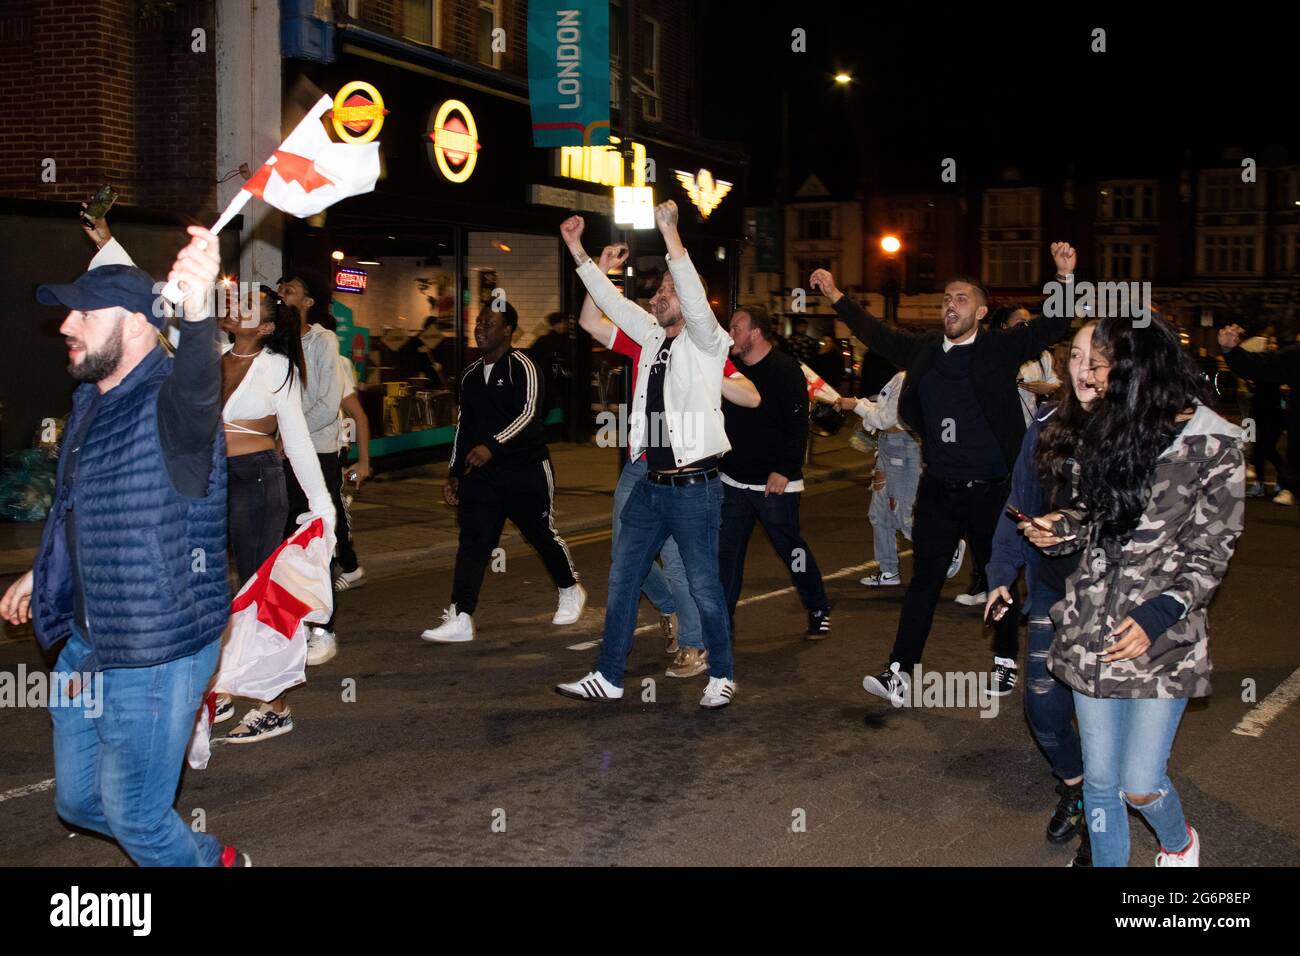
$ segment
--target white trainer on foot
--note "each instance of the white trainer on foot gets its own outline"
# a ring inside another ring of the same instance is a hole
[[[967,546],[964,539],[959,539],[958,545],[951,561],[946,575],[946,579],[951,579],[959,572],[964,558]]]
[[[897,573],[878,572],[860,578],[860,584],[870,587],[901,586],[901,576]]]
[[[722,708],[730,704],[735,696],[737,685],[734,680],[725,678],[711,677],[699,702],[701,707],[712,709]]]
[[[592,671],[578,681],[556,685],[555,690],[561,695],[576,699],[606,702],[622,699],[625,690],[614,685],[606,679],[597,671]]]
[[[580,583],[575,583],[572,587],[558,589],[559,599],[557,610],[551,622],[555,625],[568,625],[578,621],[585,607],[587,595],[585,590]]]
[[[1171,853],[1162,849],[1155,859],[1155,866],[1160,867],[1199,867],[1200,845],[1198,832],[1188,824],[1187,831],[1191,841],[1185,849],[1177,853]]]
[[[443,623],[435,628],[427,629],[420,634],[421,639],[429,642],[448,643],[459,643],[472,641],[474,637],[474,627],[472,618],[470,614],[457,611],[455,604],[453,604],[443,612]]]
[[[1294,505],[1294,498],[1293,493],[1289,490],[1283,489],[1272,499],[1274,504],[1285,506],[1290,506]]]
[[[336,577],[333,583],[333,587],[335,591],[341,591],[353,588],[358,588],[362,586],[366,583],[366,575],[363,567],[358,566],[354,571],[350,572],[341,571]]]
[[[307,634],[307,650],[306,665],[313,666],[324,664],[337,655],[337,646],[336,635],[322,626],[309,624],[306,628]]]

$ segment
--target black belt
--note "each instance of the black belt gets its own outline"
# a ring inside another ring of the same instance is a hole
[[[662,485],[685,486],[699,482],[712,480],[718,476],[718,468],[714,467],[706,470],[689,472],[666,473],[650,471],[647,475],[648,480],[654,483]]]

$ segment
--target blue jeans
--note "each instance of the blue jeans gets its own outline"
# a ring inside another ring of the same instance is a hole
[[[117,841],[134,862],[141,866],[217,866],[223,846],[208,833],[194,832],[174,809],[179,779],[201,701],[218,662],[222,642],[216,640],[194,655],[151,667],[103,669],[103,707],[98,717],[84,707],[51,704],[56,781],[55,798],[57,814],[70,824],[108,836]],[[78,671],[91,648],[75,630],[61,653],[54,669],[63,672]]]
[[[653,561],[642,586],[643,592],[661,614],[677,614],[678,644],[684,648],[704,649],[699,612],[691,592],[679,550],[673,538],[669,536],[658,555],[663,567]],[[614,505],[611,540],[611,553],[616,550],[621,528],[621,512],[633,490],[648,474],[648,463],[643,459],[628,463],[622,470],[614,492]]]
[[[868,516],[873,528],[874,554],[882,574],[897,574],[899,570],[896,533],[901,532],[910,542],[912,535],[913,510],[921,471],[920,445],[906,432],[892,433],[881,431],[877,436],[876,469],[884,473],[886,485],[882,491],[873,491]]]
[[[1124,867],[1129,864],[1130,838],[1126,804],[1136,807],[1155,831],[1164,850],[1176,853],[1185,849],[1190,841],[1180,799],[1167,774],[1168,757],[1187,699],[1150,698],[1091,698],[1074,690],[1073,695],[1082,744],[1085,776],[1083,794],[1092,847],[1094,866]],[[1128,803],[1127,796],[1160,795],[1155,801],[1142,805]]]
[[[698,610],[712,677],[731,678],[733,673],[729,621],[719,573],[718,545],[723,493],[720,478],[683,486],[657,485],[646,479],[637,482],[621,511],[621,530],[612,557],[602,646],[595,668],[614,685],[622,687],[626,661],[632,643],[641,589],[656,555],[670,536],[676,541]]]
[[[1042,589],[1035,589],[1026,608],[1029,616],[1024,701],[1025,716],[1033,735],[1051,764],[1053,773],[1062,780],[1074,780],[1084,774],[1080,737],[1074,726],[1074,703],[1071,689],[1054,677],[1047,668],[1047,655],[1056,634],[1055,627],[1049,615],[1051,606],[1060,596]],[[1017,613],[1015,607],[1007,613]]]

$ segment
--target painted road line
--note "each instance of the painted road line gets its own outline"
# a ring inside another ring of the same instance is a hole
[[[1281,714],[1284,709],[1300,697],[1300,667],[1280,684],[1261,702],[1250,711],[1234,728],[1232,733],[1244,736],[1260,737],[1275,718]]]
[[[55,784],[55,779],[51,778],[26,786],[13,789],[0,793],[0,802],[25,796],[41,792],[52,789]]]

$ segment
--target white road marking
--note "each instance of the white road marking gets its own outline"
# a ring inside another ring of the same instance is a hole
[[[16,788],[0,793],[0,802],[25,796],[41,792],[52,789],[55,784],[55,778],[50,778],[36,783],[21,787]]]
[[[1244,736],[1260,737],[1275,718],[1288,706],[1300,697],[1300,667],[1281,683],[1261,702],[1250,711],[1234,728],[1232,733]]]

